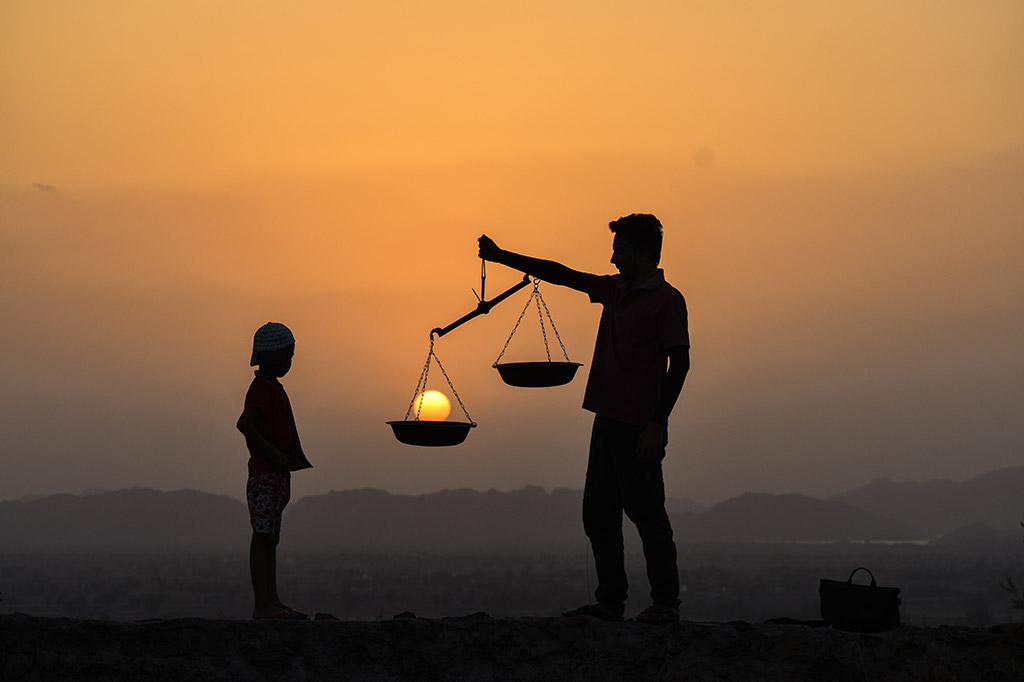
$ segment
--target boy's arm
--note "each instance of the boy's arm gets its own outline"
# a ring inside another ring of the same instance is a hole
[[[689,348],[685,346],[678,346],[668,349],[669,367],[662,382],[658,401],[653,419],[641,434],[637,450],[638,457],[643,460],[659,460],[664,457],[664,449],[667,444],[667,426],[668,418],[677,400],[690,368]]]
[[[535,277],[546,282],[571,288],[582,292],[586,292],[587,273],[574,270],[554,261],[533,258],[501,249],[487,235],[482,235],[478,240],[480,258],[502,264]]]
[[[252,444],[259,450],[266,453],[277,466],[287,469],[290,462],[289,456],[274,445],[261,434],[257,428],[255,422],[260,413],[259,407],[247,407],[242,412],[236,424],[237,429],[242,433],[248,443]]]

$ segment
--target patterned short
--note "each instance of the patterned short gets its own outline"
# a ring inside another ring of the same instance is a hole
[[[247,484],[246,495],[253,531],[259,533],[278,534],[281,529],[282,513],[290,498],[290,473],[263,473],[249,475]]]

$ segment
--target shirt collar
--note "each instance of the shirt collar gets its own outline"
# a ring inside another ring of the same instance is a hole
[[[639,287],[640,290],[650,291],[655,289],[665,282],[664,272],[662,268],[658,268],[653,276],[647,280],[644,284]],[[625,292],[629,291],[630,282],[624,279],[622,279],[619,284],[620,291]]]

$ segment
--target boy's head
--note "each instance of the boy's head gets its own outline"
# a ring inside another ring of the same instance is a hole
[[[257,329],[254,336],[253,349],[250,365],[259,365],[264,369],[271,366],[279,366],[290,365],[290,361],[294,353],[295,341],[291,331],[288,327],[281,323],[269,322]]]
[[[646,249],[649,257],[653,264],[657,265],[660,261],[663,237],[663,229],[659,220],[653,214],[631,214],[609,223],[610,230],[635,249]]]

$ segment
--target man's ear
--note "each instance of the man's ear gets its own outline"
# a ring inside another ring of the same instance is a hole
[[[640,245],[642,246],[636,247],[638,251],[640,251],[646,259],[656,266],[659,262],[654,258],[653,251],[649,247],[645,245]]]

